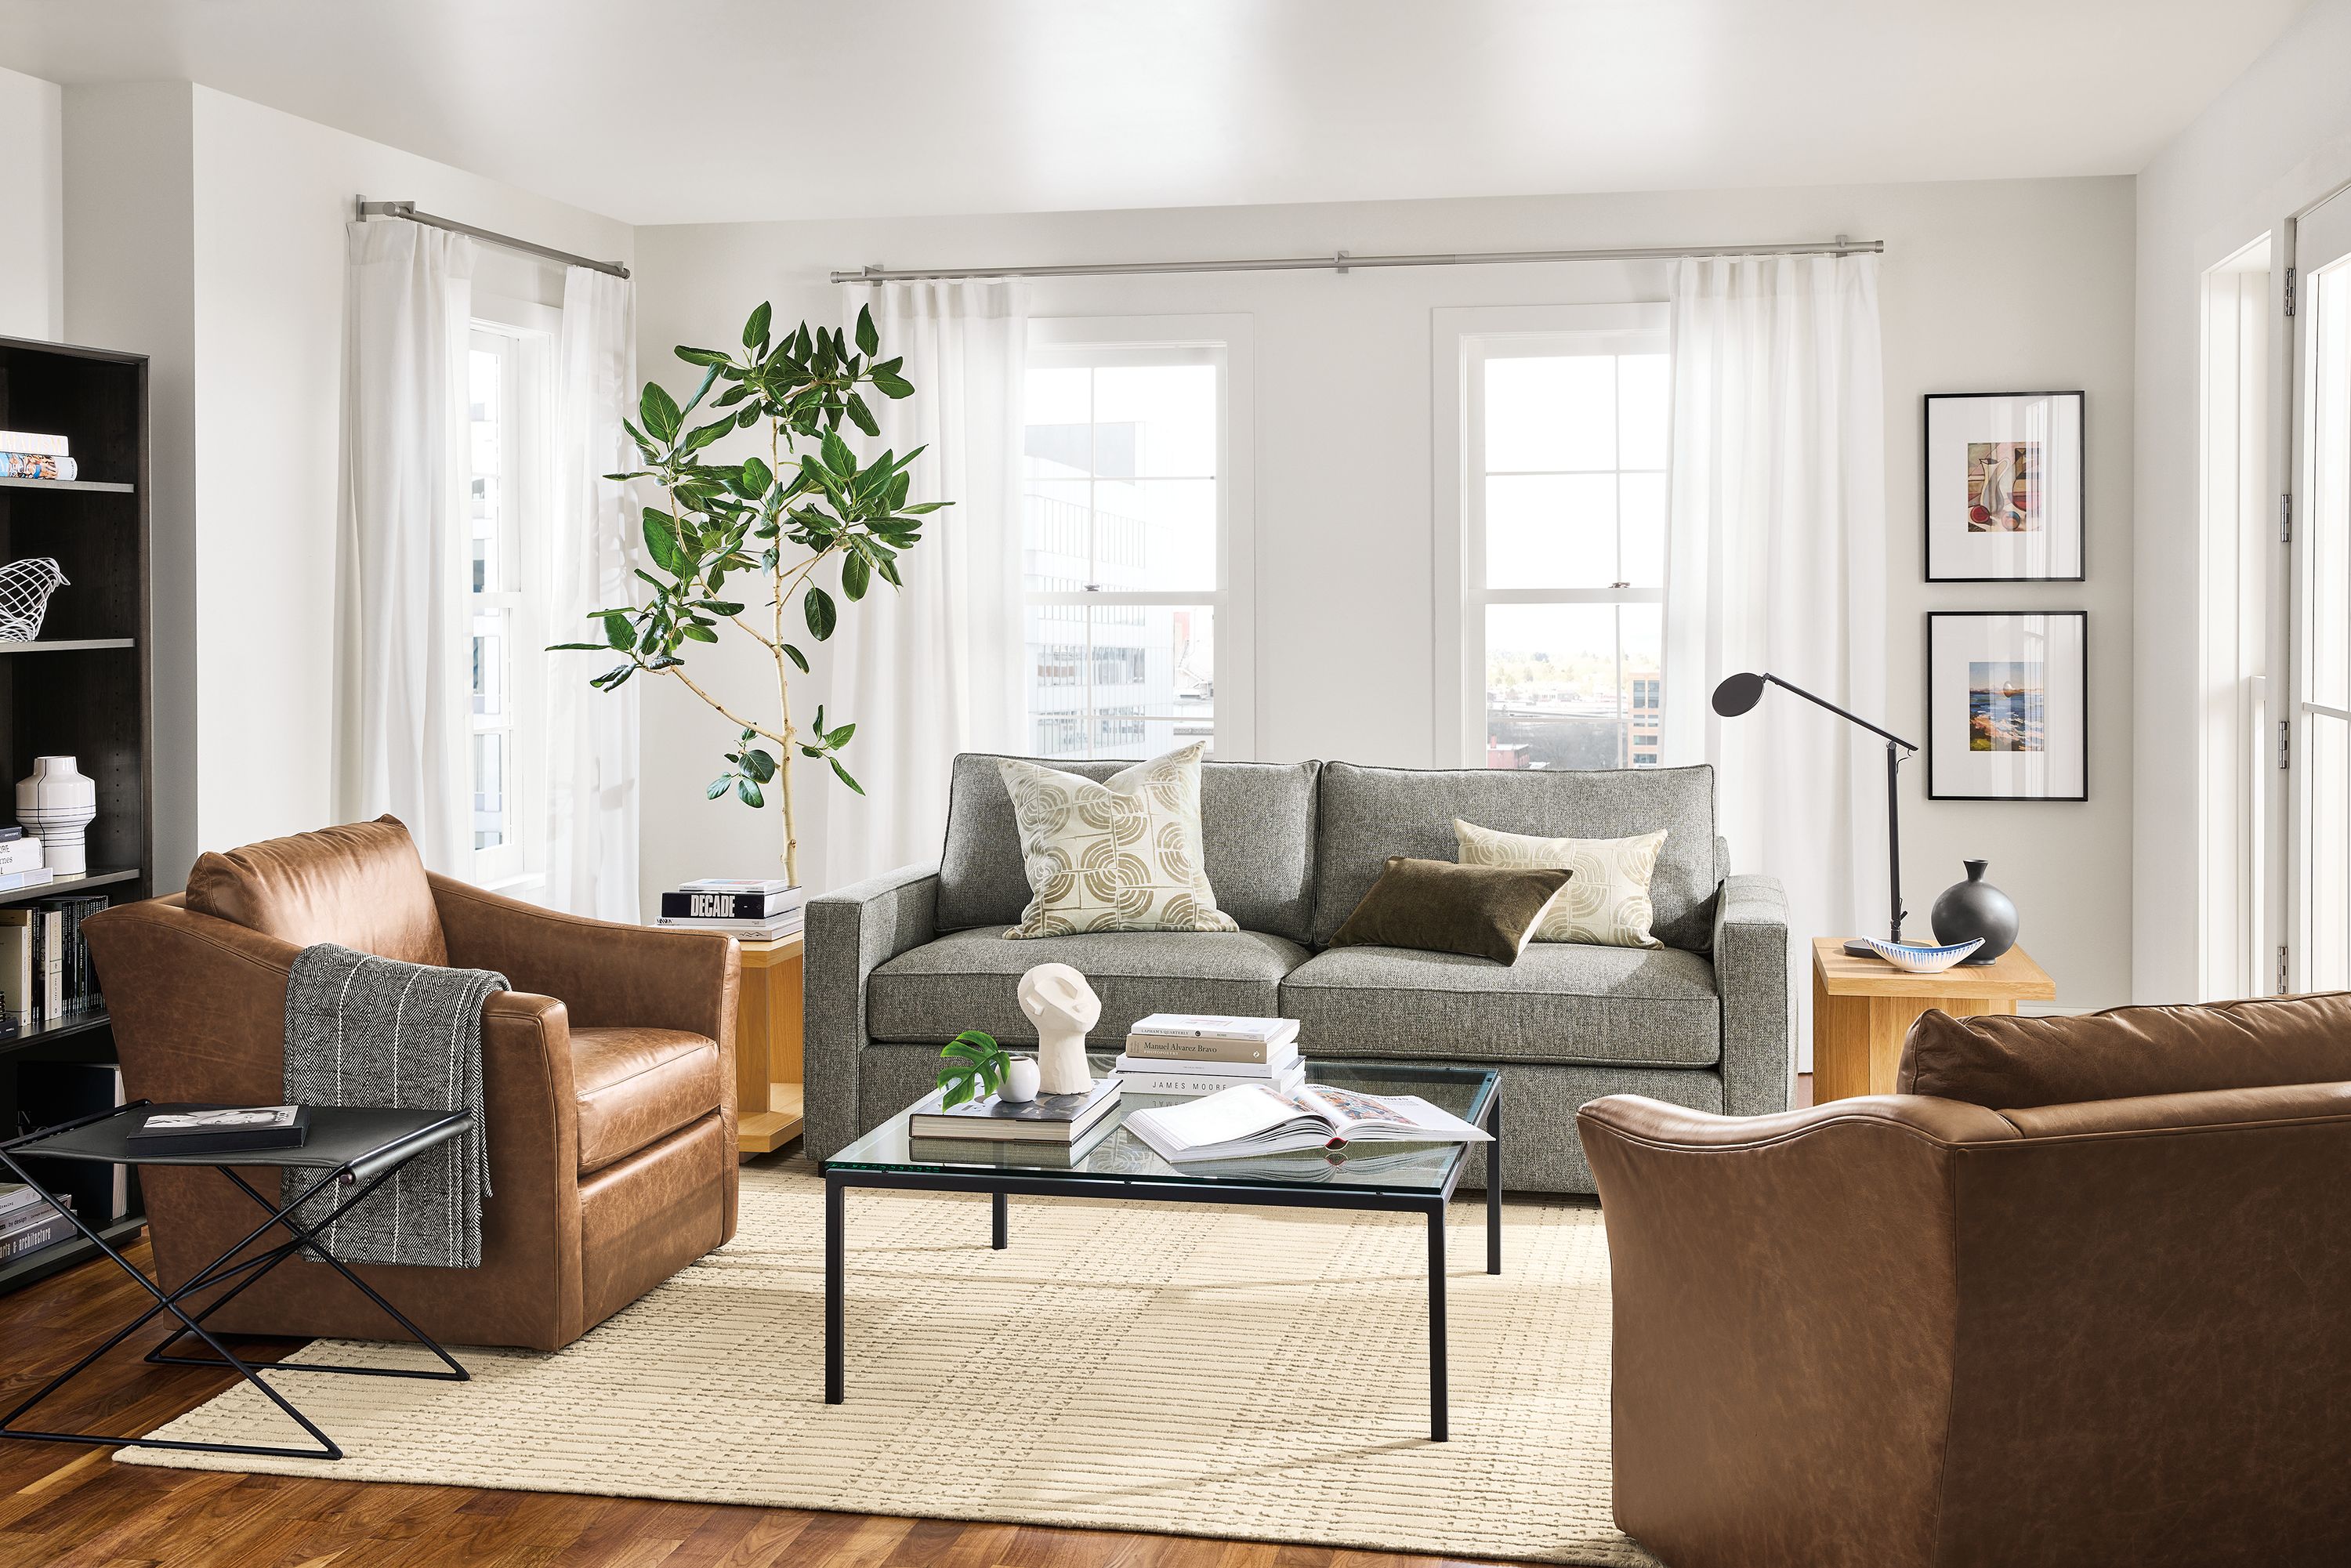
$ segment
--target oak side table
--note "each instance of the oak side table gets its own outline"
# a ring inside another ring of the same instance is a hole
[[[1855,957],[1843,952],[1843,938],[1814,938],[1813,974],[1813,1103],[1858,1095],[1893,1093],[1903,1045],[1909,1026],[1925,1011],[1936,1008],[1954,1016],[2015,1013],[2020,999],[2053,1000],[2055,984],[2022,947],[2013,947],[1988,966],[1960,966],[1935,974],[1909,974],[1877,957]]]
[[[796,933],[775,940],[739,942],[741,963],[737,1044],[738,1152],[744,1155],[774,1152],[801,1134],[803,1120],[802,935]]]

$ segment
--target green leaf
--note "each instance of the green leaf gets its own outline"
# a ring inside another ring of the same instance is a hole
[[[912,395],[915,388],[911,383],[897,374],[876,370],[871,377],[871,383],[877,392],[893,400],[901,400]]]
[[[726,793],[733,782],[733,775],[729,774],[716,779],[706,788],[705,800],[716,800]]]
[[[878,437],[880,434],[878,422],[860,395],[852,392],[847,398],[846,408],[848,417],[868,436]]]
[[[702,450],[736,428],[737,422],[734,416],[727,416],[695,429],[688,434],[683,445],[683,451],[689,453]]]
[[[819,587],[810,584],[803,601],[804,616],[811,635],[820,642],[828,640],[837,625],[838,612],[832,599]]]
[[[855,454],[835,431],[828,430],[823,436],[820,448],[824,467],[836,476],[845,479],[858,472]]]
[[[656,382],[647,382],[641,396],[640,414],[647,432],[659,442],[674,441],[682,419],[681,412],[670,394]]]
[[[762,749],[754,749],[743,755],[743,767],[756,781],[763,784],[774,778],[778,766],[775,757]]]
[[[676,357],[688,363],[715,367],[725,367],[731,363],[730,356],[722,351],[693,348],[679,344],[674,350]]]
[[[693,394],[682,407],[681,415],[697,406],[707,393],[719,374],[719,366],[714,363],[706,370],[704,377]]]
[[[786,643],[783,646],[783,651],[803,674],[810,673],[810,664],[804,654],[794,645]]]
[[[764,806],[764,797],[758,784],[748,778],[739,777],[735,780],[737,797],[746,804],[756,809]]]
[[[645,507],[643,516],[643,534],[649,555],[657,566],[674,576],[683,574],[684,562],[681,553],[674,517],[656,508]]]
[[[743,331],[742,341],[745,347],[756,349],[764,344],[768,338],[771,315],[771,304],[764,301],[749,315]]]
[[[717,615],[731,617],[742,614],[746,606],[738,602],[712,600],[705,600],[697,602]]]
[[[852,737],[856,727],[855,722],[852,722],[824,733],[823,738],[827,747],[835,749],[846,745]]]
[[[742,488],[745,493],[755,497],[764,495],[774,482],[774,475],[768,465],[756,456],[746,458],[742,465]]]
[[[718,641],[715,632],[699,623],[686,622],[679,628],[682,634],[688,639],[707,643],[715,643]]]
[[[593,651],[600,652],[610,651],[609,644],[604,643],[575,643],[548,645],[543,651]]]
[[[861,352],[869,356],[875,354],[879,347],[879,336],[872,317],[870,306],[862,306],[855,328],[856,342]]]
[[[603,618],[607,644],[611,649],[626,652],[632,645],[635,634],[630,617],[622,612],[613,611],[606,613]]]
[[[842,590],[846,597],[852,602],[862,600],[867,591],[870,581],[870,567],[864,556],[852,549],[842,560],[841,577]]]
[[[862,788],[854,778],[848,773],[837,758],[828,756],[826,758],[834,773],[845,786],[861,796],[864,794]]]

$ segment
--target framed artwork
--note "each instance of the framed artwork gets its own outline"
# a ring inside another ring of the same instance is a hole
[[[2086,797],[2086,612],[1929,612],[1927,620],[1928,797],[1935,799],[2085,800]]]
[[[1928,581],[2083,580],[2085,576],[2085,393],[2077,391],[2007,393],[1928,394],[1925,398],[1922,503],[1925,573]]]

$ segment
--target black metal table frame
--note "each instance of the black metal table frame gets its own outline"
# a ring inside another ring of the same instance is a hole
[[[1117,1197],[1141,1201],[1330,1208],[1421,1214],[1426,1220],[1429,1282],[1429,1380],[1431,1439],[1448,1441],[1446,1223],[1449,1201],[1467,1163],[1466,1152],[1439,1191],[1417,1193],[1301,1184],[1189,1183],[1148,1177],[1061,1176],[1032,1172],[995,1172],[976,1168],[921,1171],[825,1166],[826,1222],[825,1403],[845,1403],[845,1197],[850,1187],[953,1192],[983,1192],[992,1195],[992,1249],[1008,1248],[1009,1197]],[[1501,1134],[1499,1085],[1476,1120],[1489,1134],[1486,1187],[1487,1273],[1501,1274]]]
[[[297,1372],[465,1381],[471,1375],[449,1353],[329,1252],[319,1235],[383,1186],[409,1162],[402,1158],[361,1186],[350,1162],[328,1170],[292,1201],[275,1205],[226,1163],[211,1166],[256,1202],[267,1218],[175,1290],[166,1291],[27,1172],[16,1157],[21,1146],[150,1104],[142,1100],[0,1143],[0,1165],[57,1207],[80,1232],[154,1299],[147,1310],[0,1417],[0,1439],[138,1447],[225,1454],[339,1460],[344,1453],[334,1440],[260,1375],[264,1372]],[[150,1364],[232,1368],[318,1441],[317,1449],[18,1429],[16,1422],[165,1311],[181,1325],[143,1357]],[[333,1269],[398,1323],[413,1341],[434,1354],[448,1370],[388,1368],[312,1363],[247,1363],[203,1325],[206,1318],[305,1247]],[[337,1183],[358,1188],[321,1219],[305,1227],[290,1218],[302,1205]],[[167,1355],[168,1348],[191,1333],[211,1347],[217,1357]],[[280,1227],[290,1239],[233,1265],[229,1260]],[[236,1284],[193,1314],[183,1305],[189,1297],[235,1279]]]

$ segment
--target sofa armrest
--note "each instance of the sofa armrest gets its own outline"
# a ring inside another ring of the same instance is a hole
[[[1794,1058],[1792,1039],[1789,915],[1785,891],[1775,878],[1755,874],[1726,876],[1719,890],[1712,936],[1713,959],[1721,1018],[1721,1071],[1724,1111],[1736,1116],[1786,1111],[1792,1099]]]
[[[939,866],[935,862],[905,867],[810,900],[805,918],[804,1019],[804,1150],[821,1162],[858,1136],[858,1054],[867,1041],[867,982],[876,967],[935,937]]]

